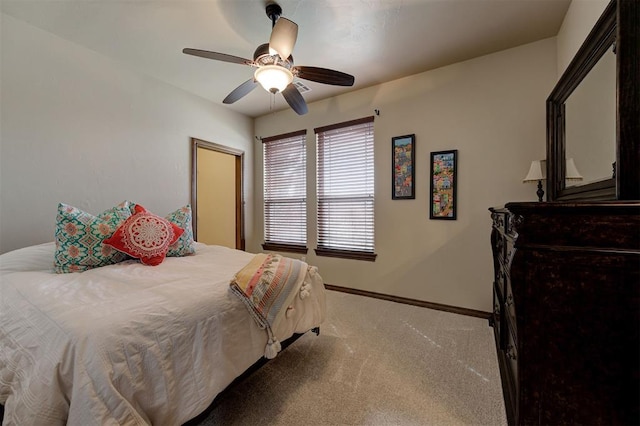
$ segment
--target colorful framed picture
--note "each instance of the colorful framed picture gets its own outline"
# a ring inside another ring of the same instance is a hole
[[[415,134],[400,136],[392,138],[392,199],[415,199]]]
[[[430,159],[431,159],[430,172],[431,181],[430,184],[430,219],[436,219],[455,220],[457,212],[456,197],[457,152],[457,150],[431,152]]]

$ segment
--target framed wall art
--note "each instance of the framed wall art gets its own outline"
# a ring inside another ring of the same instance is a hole
[[[415,134],[400,136],[392,138],[392,199],[415,199]]]
[[[430,219],[436,219],[455,220],[457,212],[456,197],[457,152],[457,150],[450,150],[446,151],[431,152],[430,157]]]

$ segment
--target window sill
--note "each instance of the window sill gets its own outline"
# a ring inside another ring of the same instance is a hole
[[[316,248],[315,252],[317,256],[334,257],[339,258],[359,260],[369,261],[374,262],[377,256],[377,254],[369,252],[356,251],[346,250],[328,249],[324,248]]]
[[[288,244],[270,243],[262,243],[263,250],[284,252],[293,253],[306,254],[308,250],[307,246],[292,245]]]

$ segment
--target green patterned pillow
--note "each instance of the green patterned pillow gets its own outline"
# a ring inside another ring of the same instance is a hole
[[[170,246],[166,256],[175,257],[179,257],[193,254],[195,253],[195,249],[192,226],[192,212],[191,207],[189,204],[165,216],[165,219],[185,230],[184,232],[177,241]]]
[[[103,243],[105,239],[111,237],[116,230],[131,214],[130,203],[124,202],[119,205],[108,210],[96,216],[92,215],[72,206],[63,203],[59,203],[56,221],[55,239],[56,247],[54,262],[54,268],[57,273],[81,272],[90,269],[120,262],[127,259],[126,254],[122,253]]]

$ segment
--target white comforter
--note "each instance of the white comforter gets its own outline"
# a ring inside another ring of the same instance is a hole
[[[48,243],[0,255],[0,403],[5,405],[4,425],[50,425],[67,423],[71,425],[140,424],[175,425],[183,423],[203,411],[220,391],[264,354],[268,334],[258,327],[239,298],[228,291],[231,277],[251,260],[252,254],[217,246],[197,245],[197,255],[168,259],[154,268],[131,261],[73,274],[56,274],[52,272],[54,244]],[[311,295],[303,300],[297,298],[287,320],[274,333],[282,341],[295,332],[304,332],[322,323],[325,312],[324,286],[312,267],[306,278],[312,285]]]

